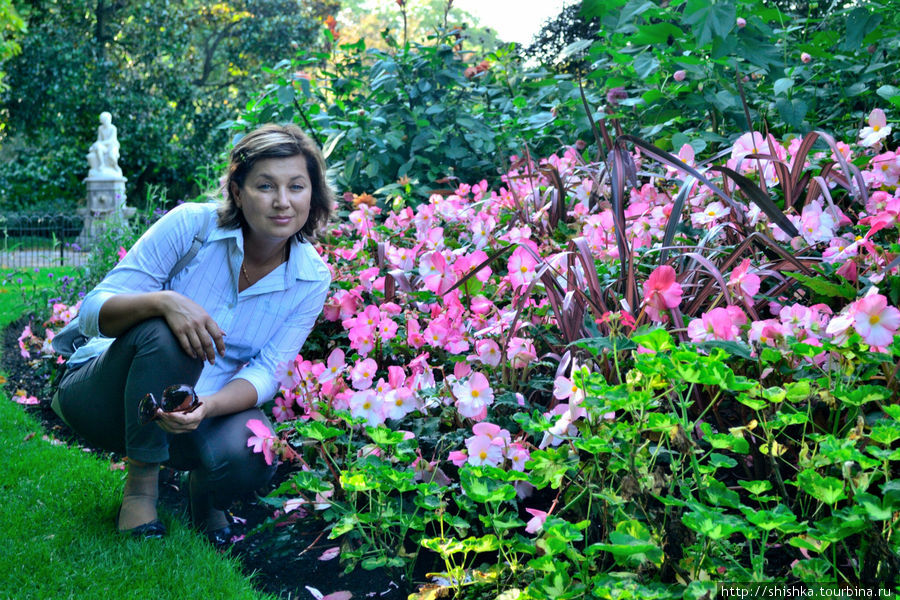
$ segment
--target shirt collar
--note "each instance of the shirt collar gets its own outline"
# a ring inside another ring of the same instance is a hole
[[[285,285],[290,285],[294,280],[315,281],[323,280],[327,274],[327,269],[311,243],[307,242],[300,242],[294,235],[290,241],[291,247],[285,272]],[[241,228],[227,229],[216,227],[209,235],[208,242],[232,240],[243,258],[243,234]]]

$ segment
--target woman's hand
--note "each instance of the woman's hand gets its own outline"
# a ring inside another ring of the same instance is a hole
[[[216,351],[223,357],[225,350],[224,338],[225,333],[199,304],[179,293],[169,290],[141,293],[117,294],[106,300],[101,307],[98,319],[100,332],[109,337],[117,337],[139,322],[155,317],[163,317],[183,349],[189,356],[202,358],[214,364]]]
[[[201,405],[191,412],[165,412],[160,409],[157,412],[157,423],[161,428],[169,433],[176,434],[188,433],[195,430],[207,416],[207,406],[201,397]]]
[[[224,356],[225,348],[224,339],[225,333],[201,306],[189,298],[176,292],[167,291],[162,302],[162,314],[172,332],[176,337],[186,353],[195,358],[199,357],[204,358],[211,364],[215,363],[216,351],[220,356]]]

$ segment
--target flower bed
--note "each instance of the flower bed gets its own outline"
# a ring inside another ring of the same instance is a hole
[[[336,281],[322,320],[301,356],[281,370],[282,389],[273,406],[280,437],[252,439],[254,450],[295,463],[298,471],[269,497],[281,522],[315,518],[327,524],[346,568],[392,568],[410,584],[423,569],[432,583],[467,597],[558,598],[631,594],[642,597],[700,596],[720,582],[798,581],[894,587],[900,570],[897,536],[900,412],[897,375],[900,280],[897,275],[900,156],[882,148],[887,121],[878,112],[852,147],[818,133],[784,142],[755,133],[740,137],[723,166],[697,168],[690,145],[680,149],[681,161],[637,140],[633,152],[618,140],[605,163],[587,163],[575,148],[537,162],[515,158],[499,189],[466,183],[413,209],[402,195],[379,207],[371,196],[347,197],[346,219],[321,244]],[[22,336],[23,353],[42,339]]]

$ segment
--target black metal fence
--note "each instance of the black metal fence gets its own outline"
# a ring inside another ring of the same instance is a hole
[[[60,266],[78,266],[87,262],[88,254],[79,247],[77,240],[83,226],[83,218],[76,214],[52,214],[8,213],[0,215],[0,268],[18,268]]]

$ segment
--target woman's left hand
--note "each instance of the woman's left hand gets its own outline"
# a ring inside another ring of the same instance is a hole
[[[157,414],[158,418],[157,422],[161,428],[169,433],[176,434],[187,433],[195,430],[206,417],[206,404],[201,402],[201,405],[194,410],[188,413],[180,412],[166,412],[159,410]]]

